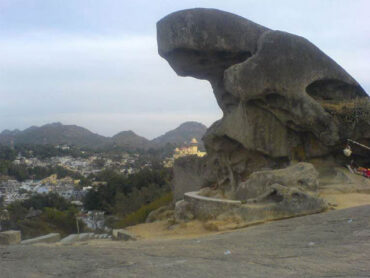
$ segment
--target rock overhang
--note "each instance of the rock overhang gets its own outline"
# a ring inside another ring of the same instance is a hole
[[[264,169],[277,169],[285,167],[294,162],[329,158],[340,161],[341,146],[348,137],[360,140],[370,140],[366,129],[370,129],[370,120],[363,119],[359,122],[345,124],[328,108],[328,104],[341,105],[345,102],[355,102],[357,98],[368,100],[368,96],[358,83],[338,64],[305,38],[292,34],[267,28],[234,14],[213,9],[190,9],[173,13],[160,20],[157,25],[158,53],[166,59],[177,74],[208,80],[211,84],[217,102],[224,113],[222,119],[214,123],[208,130],[203,139],[208,153],[206,165],[216,174],[216,186],[230,191],[237,192],[251,173]],[[358,124],[365,128],[359,129]]]

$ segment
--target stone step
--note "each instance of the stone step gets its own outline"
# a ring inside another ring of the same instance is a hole
[[[80,234],[72,234],[64,238],[60,241],[63,244],[71,244],[75,242],[79,242],[88,240],[93,239],[106,239],[110,238],[108,234],[102,234],[86,233],[82,233]]]
[[[10,231],[0,232],[0,245],[6,245],[19,244],[21,241],[21,231],[9,230]]]
[[[52,233],[42,236],[26,240],[21,241],[21,244],[27,244],[44,243],[51,243],[60,241],[61,236],[60,235],[59,233]]]
[[[128,231],[124,229],[113,229],[112,234],[112,238],[115,240],[122,240],[126,241],[131,240],[136,240],[136,237]]]

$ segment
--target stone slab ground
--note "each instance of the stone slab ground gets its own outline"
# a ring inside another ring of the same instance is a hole
[[[25,244],[25,245],[29,244],[44,243],[51,243],[58,242],[60,239],[60,234],[58,233],[52,233],[42,236],[26,240],[21,241],[21,244]]]
[[[0,247],[0,278],[37,277],[160,277],[298,277],[370,277],[370,205],[352,208],[272,222],[225,233],[190,239],[166,240],[141,240],[134,242],[122,242],[103,240],[83,242],[68,246],[54,244],[26,246],[16,245]]]

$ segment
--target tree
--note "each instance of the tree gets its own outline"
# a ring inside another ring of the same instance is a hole
[[[43,194],[36,194],[32,196],[28,199],[23,201],[23,205],[26,209],[30,209],[32,207],[35,209],[41,209],[41,210],[47,207],[51,208],[55,208],[59,210],[65,210],[69,208],[70,204],[67,200],[55,193],[49,193],[45,195]]]
[[[95,167],[99,168],[99,169],[104,167],[105,165],[105,160],[102,158],[99,158],[95,159],[93,163]]]
[[[0,209],[3,208],[4,204],[4,196],[0,196]]]

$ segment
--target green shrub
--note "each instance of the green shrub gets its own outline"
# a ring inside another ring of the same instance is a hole
[[[77,232],[76,221],[75,215],[78,213],[78,209],[73,206],[63,198],[58,195],[53,193],[50,193],[45,195],[37,194],[34,195],[29,199],[22,201],[16,201],[8,205],[9,219],[3,222],[5,228],[12,229],[21,230],[23,239],[44,235],[48,233],[55,232],[59,233],[63,236]],[[41,215],[26,218],[30,208],[36,209],[42,211]],[[79,222],[80,231],[83,231],[85,227],[82,221]]]
[[[27,239],[43,235],[54,232],[59,232],[56,228],[50,225],[50,224],[43,221],[38,217],[34,217],[36,218],[25,219],[21,219],[16,222],[16,228],[17,230],[21,230],[22,235],[22,239]]]
[[[148,204],[141,207],[141,208],[134,212],[129,214],[122,219],[117,222],[114,226],[116,228],[123,228],[129,226],[134,225],[145,222],[146,219],[150,212],[159,208],[163,206],[167,205],[171,203],[173,198],[172,193],[173,192],[169,192],[159,198]]]
[[[25,208],[29,209],[32,207],[35,209],[41,209],[41,210],[47,207],[50,208],[55,208],[59,210],[66,210],[69,208],[70,204],[66,199],[60,196],[56,193],[49,193],[47,194],[35,194],[28,199],[24,200],[22,204]]]

